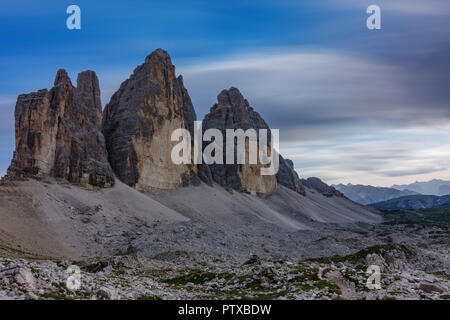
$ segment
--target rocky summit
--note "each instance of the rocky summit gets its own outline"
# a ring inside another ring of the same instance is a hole
[[[210,167],[213,180],[224,187],[240,191],[244,191],[256,194],[266,194],[272,192],[276,189],[277,185],[276,177],[273,175],[261,175],[260,170],[263,166],[258,160],[258,164],[249,164],[248,160],[243,164],[237,164],[237,160],[232,164],[226,164],[226,143],[225,139],[227,129],[241,129],[244,131],[251,129],[257,130],[262,129],[266,129],[270,136],[270,128],[264,120],[249,104],[237,88],[232,87],[228,90],[223,90],[217,97],[218,102],[211,108],[209,113],[205,117],[202,124],[203,134],[209,129],[216,129],[220,130],[224,138],[223,145],[223,164],[213,163]],[[235,160],[237,156],[236,139],[234,142]],[[248,143],[246,146],[246,155],[248,152]],[[271,141],[268,137],[267,142]],[[258,148],[263,147],[259,144]]]
[[[177,143],[171,141],[171,133],[177,129],[187,129],[193,132],[196,115],[190,97],[184,86],[182,77],[176,77],[175,69],[167,52],[159,48],[148,56],[143,64],[136,68],[130,78],[123,82],[118,90],[112,97],[104,112],[103,127],[110,163],[117,177],[126,184],[142,191],[154,191],[175,189],[193,183],[199,183],[196,165],[176,165],[171,160],[171,149]]]
[[[77,87],[74,87],[66,71],[61,68],[57,73],[53,88],[49,91],[45,89],[27,94],[23,94],[18,97],[15,112],[15,126],[16,148],[12,162],[7,173],[8,178],[29,176],[42,177],[48,175],[89,186],[108,187],[114,185],[114,178],[112,170],[107,160],[104,138],[101,132],[101,121],[102,111],[98,78],[94,71],[84,71],[78,75]]]

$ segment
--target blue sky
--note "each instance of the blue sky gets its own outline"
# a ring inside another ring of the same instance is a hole
[[[108,102],[110,96],[151,51],[160,47],[168,50],[192,97],[199,120],[209,110],[221,89],[237,86],[256,110],[260,112],[272,127],[280,129],[282,151],[293,160],[301,176],[318,176],[330,183],[348,182],[381,185],[389,185],[438,178],[450,179],[450,121],[450,23],[450,2],[443,0],[388,0],[246,1],[31,1],[18,0],[0,4],[0,36],[2,45],[0,51],[0,175],[8,168],[14,145],[14,128],[13,113],[16,95],[51,87],[57,68],[65,68],[74,80],[77,73],[87,69],[95,70],[99,76],[104,104]],[[371,4],[379,4],[382,10],[382,30],[370,31],[366,28],[366,7]],[[81,7],[82,30],[66,29],[66,9],[71,3]]]

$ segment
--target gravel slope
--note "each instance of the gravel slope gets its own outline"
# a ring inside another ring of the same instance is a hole
[[[340,197],[327,197],[308,189],[305,197],[283,187],[264,198],[236,192],[231,193],[217,186],[212,187],[204,184],[156,194],[143,194],[119,182],[111,189],[91,190],[52,180],[29,180],[3,183],[0,187],[0,235],[3,251],[9,249],[11,255],[14,250],[32,255],[43,256],[88,257],[120,254],[137,251],[146,256],[152,256],[161,252],[177,250],[193,250],[217,254],[231,254],[244,257],[254,253],[270,256],[305,256],[317,249],[305,248],[306,244],[325,235],[334,235],[345,230],[351,234],[358,223],[373,224],[381,221],[380,216],[366,208]],[[338,252],[342,249],[336,246]]]

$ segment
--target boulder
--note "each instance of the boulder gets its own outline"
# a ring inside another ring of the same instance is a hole
[[[29,269],[24,267],[18,266],[11,266],[0,270],[0,278],[4,281],[10,282],[14,282],[18,285],[24,287],[28,289],[36,289],[36,281],[33,275]]]
[[[367,266],[369,266],[374,265],[379,267],[381,273],[385,273],[389,271],[389,266],[386,262],[384,258],[381,255],[374,253],[370,254],[368,254],[365,258],[365,262]]]
[[[107,287],[101,287],[96,293],[96,295],[99,299],[104,300],[119,300],[120,298],[118,291],[115,289]]]
[[[433,283],[426,281],[422,281],[419,285],[419,289],[427,293],[435,293],[433,292],[441,293],[445,292],[445,289],[441,286],[435,283]]]

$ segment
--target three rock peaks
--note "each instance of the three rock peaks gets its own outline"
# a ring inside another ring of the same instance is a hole
[[[15,112],[15,126],[16,148],[11,165],[7,173],[7,177],[40,177],[48,175],[92,187],[113,187],[115,177],[137,190],[150,192],[174,189],[203,181],[210,183],[215,182],[228,189],[263,194],[274,191],[279,183],[299,193],[303,193],[302,184],[291,162],[280,157],[280,169],[277,176],[260,176],[258,165],[232,165],[224,164],[202,165],[188,164],[176,165],[171,160],[171,150],[175,143],[170,140],[171,134],[175,129],[188,129],[194,137],[195,110],[181,76],[177,77],[168,52],[158,48],[146,58],[144,63],[136,68],[131,76],[121,84],[102,113],[98,78],[94,71],[85,71],[79,74],[75,88],[66,71],[58,70],[53,87],[50,91],[46,89],[18,96]],[[269,129],[267,124],[235,87],[221,92],[217,97],[218,101],[203,120],[203,129],[216,128],[223,132],[227,129]]]

